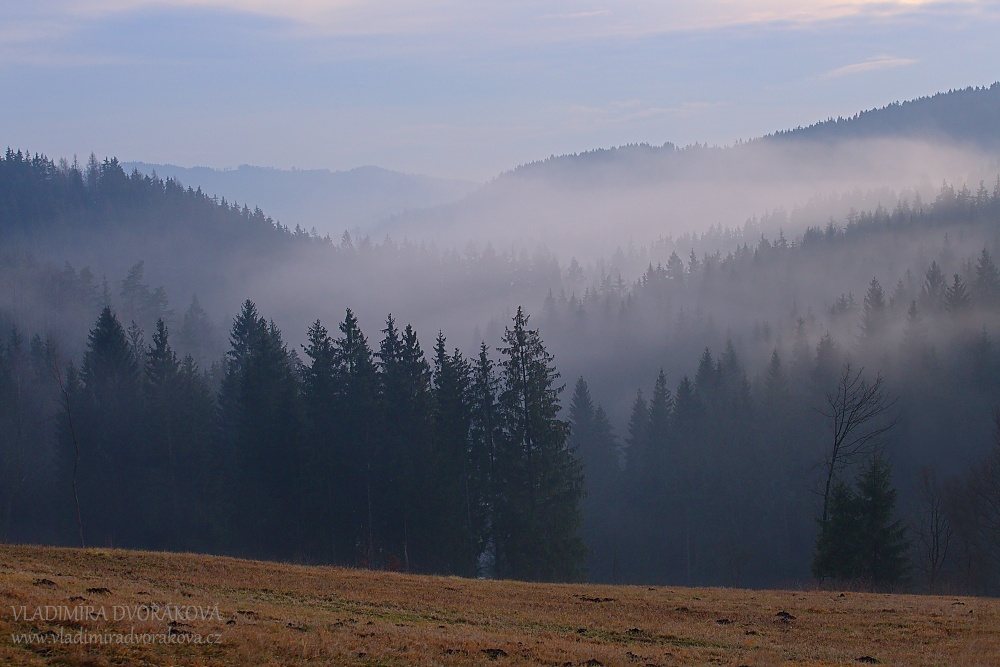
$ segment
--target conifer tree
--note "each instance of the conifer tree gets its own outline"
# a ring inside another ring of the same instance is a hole
[[[870,341],[884,332],[886,321],[886,304],[884,291],[877,279],[873,278],[864,298],[861,325],[861,336],[863,341]]]
[[[859,535],[859,569],[862,580],[868,583],[873,590],[890,590],[902,582],[908,574],[908,562],[906,554],[910,546],[903,521],[895,517],[897,491],[891,486],[891,466],[883,456],[877,453],[870,460],[870,464],[862,473],[857,485],[861,521]]]
[[[480,555],[485,547],[485,490],[478,466],[482,463],[475,457],[471,437],[471,368],[458,349],[448,355],[444,335],[439,332],[434,351],[433,385],[434,393],[434,449],[430,473],[433,504],[429,518],[434,524],[435,560],[432,567],[435,571],[470,576],[476,575]]]
[[[943,272],[935,260],[934,260],[925,275],[925,282],[921,289],[920,304],[926,312],[933,312],[938,310],[943,306],[945,293],[947,287],[945,277]]]
[[[607,416],[602,407],[595,406],[586,382],[581,376],[576,383],[570,406],[569,418],[571,427],[569,447],[581,461],[586,481],[587,494],[582,503],[583,515],[582,534],[589,550],[588,571],[593,579],[608,581],[616,576],[616,557],[620,539],[615,512],[618,507],[617,483],[620,468],[616,442]]]
[[[78,418],[81,455],[80,486],[81,503],[85,511],[84,522],[90,527],[91,543],[130,543],[130,526],[137,527],[141,524],[137,516],[142,496],[150,481],[146,477],[145,452],[140,438],[141,380],[139,363],[127,336],[116,315],[107,307],[102,310],[88,338],[88,347],[84,356],[81,375],[83,392]],[[106,491],[108,487],[120,489],[117,500],[112,502]]]
[[[645,464],[651,471],[663,471],[668,464],[669,452],[670,423],[674,405],[674,399],[667,384],[665,375],[661,367],[658,373],[649,405],[649,420],[647,430],[647,443],[648,453],[645,459]]]
[[[973,286],[973,295],[978,304],[989,306],[995,305],[1000,298],[1000,274],[991,255],[984,247],[976,265],[976,277]]]
[[[144,438],[157,477],[167,483],[171,493],[149,499],[147,510],[161,528],[153,533],[154,542],[147,544],[153,548],[166,548],[174,544],[203,549],[212,544],[212,535],[220,526],[220,518],[206,509],[219,499],[208,492],[215,487],[214,478],[221,474],[221,463],[216,456],[211,438],[214,406],[210,391],[190,355],[180,362],[170,344],[168,327],[159,319],[144,361]]]
[[[916,300],[912,300],[908,310],[903,332],[903,339],[901,343],[901,349],[904,355],[911,361],[925,362],[928,356],[926,327],[921,314],[917,306]]]
[[[891,470],[889,462],[878,453],[874,453],[859,479],[854,490],[841,480],[833,488],[830,499],[830,515],[818,538],[812,571],[817,578],[859,582],[872,590],[890,590],[904,581],[908,571],[907,551],[910,545],[902,520],[895,519],[896,491],[890,483]]]
[[[234,460],[236,476],[232,521],[248,554],[287,557],[301,552],[303,540],[300,483],[302,479],[301,416],[299,412],[299,387],[289,354],[275,325],[259,315],[253,302],[247,300],[234,322],[230,338],[231,344],[219,399],[224,440]]]
[[[342,495],[343,476],[346,463],[344,459],[344,444],[341,438],[338,405],[340,389],[336,353],[333,339],[320,321],[316,320],[307,330],[307,344],[302,347],[308,361],[302,368],[302,399],[306,446],[303,454],[305,470],[309,471],[304,480],[304,491],[313,502],[307,520],[307,542],[310,552],[332,562],[349,563],[348,554],[341,551],[349,538],[345,538],[346,509]]]
[[[953,283],[946,289],[944,301],[945,307],[948,312],[954,314],[963,310],[970,304],[970,298],[964,283],[959,274],[954,274]]]
[[[568,425],[558,418],[560,386],[554,385],[559,376],[537,330],[528,329],[527,317],[519,307],[511,327],[506,328],[504,336],[500,406],[504,429],[500,480],[502,501],[495,514],[499,576],[536,580],[568,580],[580,578],[585,549],[577,534],[581,521],[580,502],[584,494],[582,468],[567,445]]]
[[[625,454],[626,468],[626,475],[630,482],[630,489],[635,489],[634,483],[642,464],[643,450],[645,449],[648,436],[649,416],[648,404],[640,387],[632,404],[628,426],[628,433],[625,440],[626,446]]]
[[[829,500],[829,514],[818,535],[812,566],[812,574],[819,580],[831,579],[843,581],[850,581],[860,577],[860,526],[862,519],[861,503],[855,492],[842,480],[838,480],[831,489]]]
[[[432,551],[439,547],[429,535],[429,525],[435,521],[428,506],[429,497],[438,493],[432,446],[431,372],[413,328],[408,324],[400,337],[390,316],[383,331],[385,335],[378,354],[382,392],[380,409],[379,492],[383,547],[387,565],[410,570],[412,562],[416,569],[423,569],[433,558]]]
[[[481,549],[483,574],[498,576],[501,536],[499,530],[502,520],[498,524],[497,515],[501,510],[500,450],[503,439],[503,423],[499,406],[500,384],[486,343],[482,342],[475,362],[472,368],[469,404],[470,413],[469,446],[476,483],[481,499],[479,522],[482,526]]]
[[[368,567],[376,565],[373,487],[376,481],[378,422],[378,380],[374,356],[353,312],[349,308],[339,327],[341,336],[334,341],[334,352],[337,368],[337,387],[338,399],[336,406],[339,427],[341,484],[338,484],[338,507],[343,508],[343,527],[338,532],[338,554],[353,554],[353,564]]]

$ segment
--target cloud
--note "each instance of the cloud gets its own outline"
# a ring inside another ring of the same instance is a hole
[[[592,11],[586,11],[567,13],[562,13],[556,14],[552,13],[548,14],[544,14],[539,18],[546,19],[581,19],[598,17],[603,16],[608,16],[612,14],[611,10],[596,10]]]
[[[471,32],[510,39],[528,34],[536,40],[566,39],[566,30],[555,27],[554,19],[571,20],[583,37],[635,36],[766,23],[802,24],[861,15],[888,16],[910,13],[937,6],[951,11],[984,10],[991,4],[982,0],[956,0],[946,3],[936,0],[705,0],[695,3],[685,0],[662,0],[658,2],[623,0],[615,3],[613,11],[593,0],[551,0],[543,5],[531,0],[511,0],[501,3],[473,3],[468,0],[238,0],[53,0],[47,3],[7,3],[21,8],[0,7],[0,23],[32,16],[95,18],[142,9],[202,9],[241,12],[293,21],[305,32],[323,35],[370,35],[385,34],[466,35]],[[44,5],[36,10],[24,9],[36,4]]]
[[[843,66],[827,72],[822,76],[825,78],[834,78],[867,72],[894,68],[918,63],[916,59],[895,57],[887,55],[879,55],[862,62]]]

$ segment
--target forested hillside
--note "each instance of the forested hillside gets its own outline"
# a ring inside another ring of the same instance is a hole
[[[732,226],[745,218],[782,207],[786,210],[808,207],[817,198],[827,198],[826,213],[840,220],[852,209],[874,208],[879,201],[868,203],[864,195],[875,189],[934,191],[942,182],[991,180],[995,177],[1000,137],[1000,85],[983,88],[969,88],[867,111],[848,119],[839,119],[726,146],[634,144],[555,156],[510,169],[457,204],[407,213],[384,223],[379,229],[397,238],[448,240],[459,246],[482,237],[479,232],[488,227],[493,243],[543,244],[571,255],[589,256],[632,243],[641,246],[659,234],[672,235],[703,231],[710,225]],[[780,231],[777,225],[763,229],[772,238]]]
[[[898,102],[876,109],[860,112],[849,118],[832,119],[802,128],[775,133],[766,139],[784,141],[801,139],[841,141],[891,136],[904,137],[921,137],[962,142],[994,150],[1000,147],[1000,83],[995,83],[988,87],[960,89],[902,102]]]
[[[1000,492],[1000,352],[1000,178],[876,189],[836,200],[844,215],[832,215],[823,200],[685,234],[660,233],[577,257],[529,244],[498,246],[443,237],[439,245],[344,235],[336,240],[286,228],[261,212],[93,159],[85,167],[9,150],[0,161],[0,326],[4,332],[0,370],[0,518],[5,539],[206,551],[421,571],[523,578],[764,586],[835,580],[861,586],[996,593],[1000,588],[997,497]]]
[[[372,166],[334,172],[317,169],[299,169],[283,170],[245,165],[225,170],[197,167],[187,168],[170,165],[140,163],[123,164],[126,171],[136,169],[144,175],[173,179],[185,185],[262,208],[279,220],[293,223],[310,230],[317,229],[320,234],[365,231],[384,219],[410,209],[431,207],[458,200],[479,187],[479,183],[401,173]]]

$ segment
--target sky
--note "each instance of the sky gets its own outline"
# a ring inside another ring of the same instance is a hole
[[[1000,3],[971,0],[876,2],[861,0],[547,0],[491,2],[456,0],[17,0],[0,4],[0,143],[52,157],[117,156],[120,160],[224,168],[246,165],[342,170],[369,164],[406,172],[484,181],[520,164],[557,155],[631,143],[724,144],[954,88],[988,85],[1000,79]]]

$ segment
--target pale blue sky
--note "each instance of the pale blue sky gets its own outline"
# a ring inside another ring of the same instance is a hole
[[[94,152],[127,160],[222,167],[250,164],[285,167],[344,169],[366,164],[419,173],[484,180],[521,163],[557,154],[635,142],[724,143],[951,88],[990,84],[1000,78],[1000,2],[886,2],[802,0],[602,1],[470,2],[466,0],[286,0],[280,3],[263,0],[11,0],[0,5],[0,142],[57,157]]]

